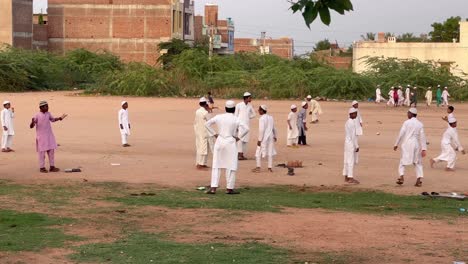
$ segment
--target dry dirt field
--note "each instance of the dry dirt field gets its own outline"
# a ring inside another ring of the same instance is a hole
[[[66,186],[71,183],[91,182],[123,182],[131,185],[154,184],[191,190],[209,183],[210,171],[196,171],[195,166],[195,148],[193,126],[194,112],[199,105],[196,99],[136,98],[82,96],[68,92],[34,93],[0,94],[0,101],[10,100],[16,112],[15,124],[14,153],[0,154],[0,178],[20,184],[56,184]],[[191,235],[176,232],[172,236],[179,241],[199,242],[212,241],[212,234],[216,234],[217,242],[255,240],[304,252],[356,252],[366,257],[363,263],[452,263],[452,249],[467,249],[468,217],[455,218],[451,221],[436,219],[419,219],[403,215],[383,216],[310,209],[287,209],[282,214],[265,212],[241,214],[232,222],[216,219],[217,210],[154,209],[137,209],[129,210],[133,215],[132,221],[148,231],[189,230]],[[445,172],[443,163],[431,170],[428,158],[439,154],[441,136],[447,125],[441,118],[445,113],[445,109],[421,105],[419,118],[424,124],[429,144],[428,156],[425,160],[425,177],[422,189],[414,187],[415,176],[413,168],[408,168],[405,187],[397,187],[395,183],[400,153],[393,151],[393,145],[402,123],[406,118],[406,108],[387,108],[385,104],[361,103],[360,108],[364,123],[364,136],[360,137],[361,156],[355,174],[361,182],[360,188],[379,190],[392,193],[416,195],[423,191],[447,191],[468,192],[468,156],[458,155],[457,172]],[[292,149],[286,147],[286,116],[293,101],[271,101],[253,99],[254,107],[266,103],[275,120],[279,135],[275,163],[283,163],[288,160],[302,160],[305,167],[297,170],[294,177],[287,176],[285,170],[277,168],[273,173],[252,174],[250,170],[255,166],[254,156],[255,142],[250,142],[247,161],[241,162],[237,182],[238,187],[275,185],[320,186],[335,188],[356,188],[343,184],[342,175],[344,127],[350,102],[321,102],[324,113],[317,124],[308,124],[308,147]],[[54,174],[39,174],[35,149],[35,131],[29,128],[30,119],[37,110],[39,100],[48,100],[51,113],[57,116],[67,112],[68,118],[53,125],[59,148],[56,154],[56,166],[62,169],[80,167],[83,173],[69,174],[62,172]],[[68,263],[69,250],[51,250],[38,253],[5,254],[0,252],[0,260],[6,256],[6,263]],[[117,117],[121,100],[128,100],[132,132],[129,142],[133,147],[121,148]],[[2,198],[0,209],[19,209],[69,217],[77,216],[76,208],[69,208],[60,212],[48,209],[43,210],[26,202],[16,205]],[[102,241],[102,234],[106,233],[106,239],[112,239],[115,227],[103,227],[81,224],[72,232]],[[468,147],[468,104],[455,103],[455,114],[459,122],[460,141]],[[257,135],[258,117],[252,121],[252,139]],[[87,218],[112,217],[105,213],[86,216]],[[97,202],[81,206],[89,208],[105,206]],[[224,100],[217,99],[217,106],[223,106]],[[110,166],[116,162],[121,166]]]

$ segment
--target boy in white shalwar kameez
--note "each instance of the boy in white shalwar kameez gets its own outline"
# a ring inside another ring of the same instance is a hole
[[[410,108],[407,114],[408,120],[404,122],[394,146],[394,151],[397,150],[399,145],[401,145],[401,157],[398,171],[400,176],[397,181],[397,184],[402,185],[404,181],[405,166],[413,165],[415,166],[417,179],[415,186],[420,187],[422,186],[423,170],[423,165],[422,160],[426,155],[427,147],[427,143],[423,125],[417,118],[417,108]]]
[[[213,158],[211,184],[211,187],[207,194],[215,194],[219,184],[221,169],[225,169],[226,171],[227,190],[226,194],[239,194],[239,192],[234,190],[235,186],[236,174],[238,167],[238,152],[236,143],[242,137],[249,132],[249,128],[234,115],[235,111],[235,103],[232,101],[227,101],[225,105],[226,113],[218,115],[207,121],[205,125],[210,136],[214,136],[216,140],[213,151]],[[216,124],[218,131],[218,133],[211,127]],[[238,134],[238,131],[242,131],[243,132]]]
[[[312,117],[311,122],[312,124],[320,122],[319,121],[319,116],[323,114],[321,107],[318,101],[314,100],[313,100],[311,95],[306,96],[306,100],[309,106],[309,115],[313,116]]]
[[[299,130],[297,124],[298,117],[297,114],[297,106],[293,104],[292,106],[291,104],[291,111],[288,115],[287,124],[288,122],[287,135],[287,147],[297,147],[298,140],[299,134]]]
[[[356,129],[356,133],[358,136],[362,136],[363,134],[363,127],[362,129],[363,124],[363,120],[360,113],[359,109],[359,105],[358,101],[353,101],[352,103],[352,107],[356,109],[357,113],[357,116],[355,120],[353,121],[357,122]]]
[[[209,112],[211,109],[210,104],[209,106],[208,101],[205,97],[199,98],[199,105],[200,107],[196,110],[195,115],[194,126],[196,149],[196,168],[200,170],[208,168],[207,164],[208,160],[208,155],[210,148],[210,138],[206,129],[205,124],[209,119]]]
[[[128,103],[124,100],[121,104],[122,108],[118,113],[118,118],[122,143],[123,148],[124,147],[131,147],[128,143],[128,137],[131,133],[131,128],[128,111]]]
[[[433,168],[434,164],[442,161],[446,161],[447,165],[446,170],[449,171],[454,171],[456,160],[456,151],[460,151],[465,156],[465,151],[461,144],[459,140],[457,129],[456,130],[457,124],[457,120],[453,117],[448,119],[449,126],[444,133],[442,139],[441,144],[441,148],[442,152],[439,156],[435,158],[430,160],[431,167]]]
[[[383,101],[384,100],[385,100],[382,95],[380,85],[378,85],[376,89],[376,98],[375,103],[379,103]]]
[[[2,137],[2,152],[14,152],[11,148],[14,135],[15,135],[14,124],[13,119],[14,121],[14,108],[11,108],[11,103],[8,101],[4,101],[3,104],[4,108],[1,112],[1,121],[3,134]]]
[[[250,119],[253,119],[256,115],[253,107],[251,103],[252,96],[249,92],[245,92],[243,96],[243,102],[237,104],[235,110],[235,115],[244,125],[246,127],[250,130]],[[241,127],[239,131],[239,135],[242,134],[245,136],[239,137],[241,139],[237,142],[238,146],[238,160],[244,160],[248,159],[244,156],[246,154],[247,150],[248,143],[250,139],[250,132],[244,133]]]
[[[348,114],[349,112],[349,118],[345,125],[345,133],[344,156],[344,162],[343,175],[345,178],[345,182],[352,184],[360,184],[354,177],[354,167],[358,162],[358,156],[359,150],[358,137],[356,132],[357,124],[355,120],[357,117],[357,109],[353,107],[349,109]]]
[[[258,174],[261,170],[261,159],[267,157],[268,161],[268,171],[272,173],[273,161],[273,157],[277,154],[274,146],[276,141],[277,141],[276,130],[273,117],[267,114],[268,109],[266,105],[261,105],[258,110],[259,115],[261,116],[259,120],[259,133],[257,145],[256,156],[256,168],[251,171]]]
[[[442,106],[445,106],[443,105],[447,106],[449,105],[448,98],[449,96],[450,98],[450,94],[448,92],[448,87],[444,87],[444,91],[442,93]]]

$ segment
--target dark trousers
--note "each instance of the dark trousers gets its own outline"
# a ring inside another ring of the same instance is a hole
[[[415,107],[417,107],[417,100],[413,100],[415,99],[411,100],[410,105],[410,107],[414,104]]]
[[[298,138],[298,144],[300,145],[304,145],[308,144],[306,142],[306,136],[304,128],[301,128],[300,130],[300,134]]]

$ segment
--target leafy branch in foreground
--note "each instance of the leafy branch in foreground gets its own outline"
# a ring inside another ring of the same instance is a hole
[[[350,0],[297,0],[293,1],[290,1],[291,5],[291,9],[294,13],[301,12],[304,18],[306,24],[310,29],[310,25],[314,22],[319,14],[322,22],[326,25],[330,25],[331,21],[330,10],[333,10],[337,12],[342,15],[344,15],[346,11],[353,11],[353,6]]]

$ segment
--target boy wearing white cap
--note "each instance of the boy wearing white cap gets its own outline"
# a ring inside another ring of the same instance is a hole
[[[362,136],[363,134],[363,130],[362,126],[363,124],[363,120],[360,114],[359,108],[359,104],[356,100],[352,102],[352,107],[356,109],[357,117],[353,120],[357,123],[356,126],[356,133],[358,136]]]
[[[197,169],[204,169],[208,168],[207,164],[209,148],[209,137],[208,132],[204,124],[209,120],[209,112],[211,109],[206,98],[203,97],[199,99],[199,104],[200,108],[195,112],[194,129],[196,142],[196,165]]]
[[[453,116],[448,119],[449,126],[444,133],[442,138],[441,145],[442,152],[439,156],[435,158],[430,160],[431,167],[433,168],[434,164],[442,161],[446,161],[447,163],[446,171],[454,171],[456,160],[456,151],[460,151],[465,156],[465,151],[461,144],[459,140],[457,129],[456,130],[457,125],[457,121]]]
[[[302,145],[306,146],[307,145],[306,134],[307,129],[308,131],[307,124],[307,115],[308,103],[305,101],[301,103],[301,105],[302,107],[298,115],[297,125],[298,127],[299,134],[298,141],[298,145]]]
[[[293,104],[290,109],[291,109],[291,111],[288,115],[287,124],[288,122],[287,142],[287,146],[290,147],[297,147],[299,132],[297,122],[298,117],[297,116],[297,106]]]
[[[394,146],[394,151],[397,150],[399,145],[401,145],[401,157],[399,167],[399,174],[400,176],[397,181],[397,185],[402,185],[404,181],[405,166],[414,165],[415,167],[417,180],[415,186],[420,187],[422,186],[423,170],[423,165],[422,160],[426,155],[427,147],[427,143],[423,125],[417,118],[417,108],[410,108],[407,114],[408,119],[404,122]]]
[[[243,96],[243,102],[237,104],[235,108],[235,115],[244,125],[246,127],[250,130],[250,119],[253,119],[256,115],[251,103],[251,96],[252,96],[249,92],[245,92]],[[247,148],[250,137],[250,132],[245,133],[241,130],[239,130],[239,135],[242,134],[245,136],[239,137],[240,139],[238,142],[238,160],[244,160],[248,159],[243,155],[247,152]]]
[[[131,127],[129,118],[128,107],[128,102],[122,100],[121,104],[121,108],[118,113],[118,118],[122,144],[123,147],[131,147],[128,143],[128,137],[131,133]]]
[[[428,87],[428,89],[425,96],[426,100],[426,105],[429,107],[431,105],[433,98],[433,93],[431,89],[432,89],[432,87]]]
[[[405,99],[404,103],[406,106],[410,106],[411,90],[411,86],[408,84],[405,91]]]
[[[261,159],[267,157],[268,159],[268,171],[272,173],[273,162],[273,158],[276,154],[275,146],[274,145],[277,140],[276,130],[273,117],[267,114],[268,109],[266,105],[261,105],[258,110],[259,115],[261,116],[259,120],[259,133],[257,145],[256,156],[256,167],[251,171],[258,174],[261,170]]]
[[[322,114],[322,110],[320,104],[315,100],[313,100],[311,95],[309,95],[306,97],[306,101],[307,101],[310,108],[309,115],[313,116],[312,117],[311,123],[315,123],[319,122],[318,116]]]
[[[213,158],[211,184],[211,187],[207,194],[215,194],[219,184],[221,169],[225,169],[226,171],[227,190],[226,194],[239,194],[239,192],[234,190],[235,186],[236,174],[238,167],[237,142],[242,137],[249,132],[249,128],[234,115],[235,111],[235,105],[234,101],[227,101],[225,105],[226,113],[215,116],[206,122],[205,126],[207,129],[210,136],[214,136],[216,140],[213,151]],[[218,133],[211,127],[216,124],[218,131]],[[242,133],[237,133],[237,131],[242,131]]]
[[[375,103],[379,103],[385,99],[383,98],[381,90],[380,85],[377,85],[376,92],[376,96]]]
[[[4,108],[1,112],[1,121],[3,130],[2,141],[2,152],[12,152],[13,150],[11,149],[13,138],[15,134],[14,127],[14,108],[11,108],[11,103],[8,101],[4,101],[3,104]]]
[[[448,92],[448,87],[444,87],[444,91],[442,93],[442,106],[447,106],[449,105],[448,98],[449,96],[450,98],[450,94]]]
[[[357,125],[355,121],[357,117],[357,109],[353,107],[348,110],[349,118],[345,125],[345,133],[344,156],[344,162],[343,175],[345,178],[345,182],[352,184],[360,184],[354,177],[354,165],[358,163],[358,156],[359,150],[358,137],[356,133]]]

